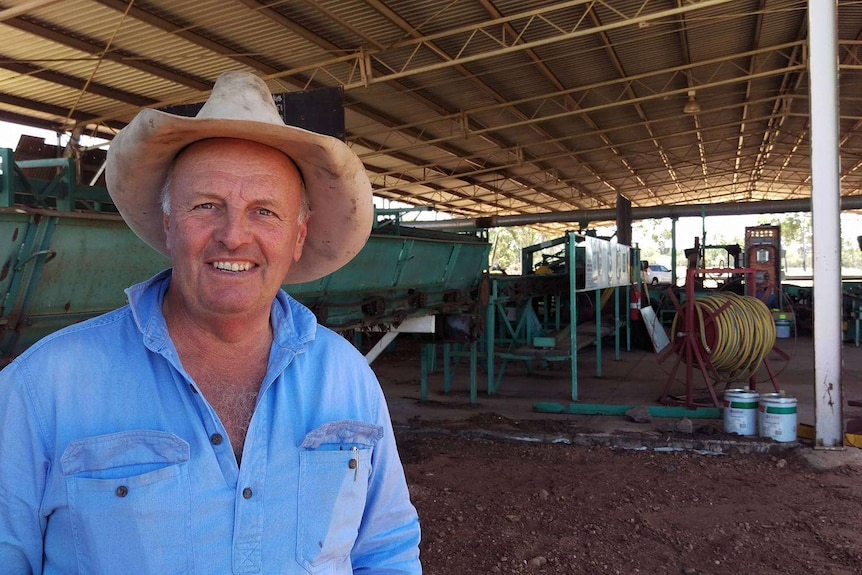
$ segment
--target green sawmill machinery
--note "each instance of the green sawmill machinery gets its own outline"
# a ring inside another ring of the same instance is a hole
[[[99,160],[73,162],[70,158],[16,159],[14,151],[0,147],[0,311],[0,364],[9,361],[39,338],[58,329],[125,305],[124,289],[168,267],[170,262],[138,239],[120,218],[104,188],[79,181],[100,182]],[[475,293],[486,269],[489,246],[485,233],[452,233],[406,228],[388,211],[379,215],[367,245],[346,267],[315,282],[289,286],[289,293],[314,311],[321,323],[342,332],[375,328],[391,329],[409,318],[470,313],[475,309]]]

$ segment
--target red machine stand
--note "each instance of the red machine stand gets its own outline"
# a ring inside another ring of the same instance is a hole
[[[703,334],[695,329],[695,318],[699,311],[695,309],[694,279],[697,274],[745,274],[747,295],[755,297],[757,270],[748,268],[710,269],[696,269],[692,268],[687,270],[685,286],[685,303],[681,304],[670,289],[668,294],[677,312],[676,333],[671,334],[671,344],[657,357],[660,365],[673,355],[676,355],[676,360],[671,369],[667,384],[658,401],[663,404],[682,404],[692,409],[699,407],[723,407],[715,387],[722,382],[727,382],[712,363],[711,357],[717,337],[716,320],[730,305],[728,301],[714,311],[700,310],[702,316]],[[685,362],[685,399],[669,394],[676,381],[681,362]],[[696,368],[701,373],[709,394],[707,403],[695,397],[694,380]],[[776,392],[780,389],[775,375],[767,359],[763,358],[762,364],[765,368]],[[755,373],[753,372],[748,377],[750,390],[755,390],[756,386]],[[773,344],[772,350],[787,361],[789,356]],[[682,329],[678,328],[682,320]]]

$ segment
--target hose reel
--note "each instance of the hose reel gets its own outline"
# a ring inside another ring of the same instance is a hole
[[[754,375],[775,345],[776,329],[770,309],[758,298],[751,296],[743,296],[728,292],[703,297],[695,300],[693,306],[695,316],[693,323],[700,349],[715,371],[722,379],[739,381]],[[677,327],[685,325],[685,313],[675,315],[672,327],[672,334],[679,334]],[[693,308],[686,306],[686,311]]]
[[[719,408],[723,406],[714,384],[747,381],[751,391],[757,388],[756,372],[763,366],[776,392],[780,389],[768,356],[773,352],[786,361],[790,357],[776,346],[776,329],[771,312],[765,303],[755,297],[757,270],[749,268],[717,269],[703,269],[689,268],[686,273],[685,300],[682,305],[671,290],[667,292],[676,312],[671,328],[671,343],[658,356],[659,364],[672,357],[676,358],[671,368],[667,383],[659,401],[663,403],[683,403],[690,408],[709,405]],[[730,292],[719,292],[700,298],[695,298],[695,275],[704,273],[743,274],[748,295],[743,296]],[[672,394],[671,389],[678,383],[677,374],[683,362],[685,366],[685,397]],[[696,397],[695,382],[697,374],[701,375],[709,396],[706,404]]]

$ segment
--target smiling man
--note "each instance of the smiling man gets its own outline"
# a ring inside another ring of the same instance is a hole
[[[216,318],[233,314],[263,314],[267,319],[272,301],[293,263],[300,260],[307,231],[308,208],[303,209],[305,194],[300,173],[293,162],[281,152],[267,146],[246,140],[230,139],[208,139],[190,145],[177,157],[169,183],[162,192],[166,245],[175,269],[165,305],[194,308],[194,316]]]
[[[0,559],[4,573],[98,574],[409,574],[420,573],[418,519],[409,497],[383,393],[363,357],[341,337],[317,324],[312,313],[281,290],[282,285],[316,280],[343,266],[361,249],[371,230],[371,188],[360,161],[343,142],[282,124],[265,84],[253,75],[235,72],[222,75],[197,118],[183,118],[152,110],[143,111],[112,141],[106,170],[109,192],[133,232],[170,259],[173,267],[127,290],[129,306],[47,336],[0,372]]]

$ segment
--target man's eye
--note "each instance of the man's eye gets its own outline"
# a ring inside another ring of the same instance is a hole
[[[259,208],[258,211],[259,215],[266,216],[274,215],[272,211],[268,209],[264,208]]]
[[[213,209],[213,206],[214,207],[212,203],[203,203],[196,206],[195,205],[195,209],[199,209],[208,210]]]

